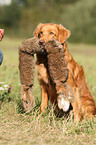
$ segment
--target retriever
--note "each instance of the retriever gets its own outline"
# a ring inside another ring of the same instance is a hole
[[[84,72],[82,66],[76,63],[71,54],[69,53],[66,41],[69,37],[70,35],[70,31],[61,25],[50,23],[42,24],[41,22],[37,27],[34,32],[34,37],[38,37],[39,38],[39,42],[37,42],[41,45],[46,45],[44,44],[53,38],[59,40],[63,46],[65,51],[65,59],[67,63],[67,67],[69,71],[69,76],[67,82],[72,89],[74,93],[75,97],[75,101],[72,103],[71,104],[73,108],[74,116],[74,120],[80,121],[81,120],[84,118],[89,117],[91,117],[96,114],[96,107],[95,102],[87,85],[85,78]],[[42,60],[38,59],[38,55],[37,57],[37,62],[36,64],[38,72],[38,79],[40,84],[41,90],[41,112],[42,112],[47,108],[48,102],[48,98],[50,98],[51,102],[54,103],[56,99],[57,99],[55,86],[51,83],[49,83],[50,81],[50,77],[48,74],[47,66],[46,63],[48,62],[43,62]]]

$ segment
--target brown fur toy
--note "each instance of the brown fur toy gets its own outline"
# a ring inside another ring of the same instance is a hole
[[[56,89],[57,95],[57,97],[55,101],[58,102],[58,107],[64,111],[68,111],[70,104],[74,99],[74,96],[71,88],[66,82],[68,78],[68,74],[67,65],[64,59],[64,49],[59,41],[55,40],[55,39],[46,43],[45,48],[41,45],[38,44],[38,39],[34,37],[35,38],[28,39],[22,43],[22,44],[19,48],[19,62],[20,78],[22,86],[21,87],[21,97],[25,111],[29,111],[34,105],[35,107],[35,99],[32,93],[32,91],[34,83],[34,70],[35,66],[34,57],[34,53],[38,54],[37,55],[37,59],[39,59],[39,62],[42,61],[42,57],[44,62],[48,62],[47,66],[49,71],[49,75],[51,78],[51,80],[54,85]],[[42,49],[43,48],[45,49]]]
[[[35,106],[35,99],[32,93],[33,86],[34,82],[34,70],[35,66],[34,55],[35,51],[34,48],[34,44],[37,39],[38,38],[33,38],[25,40],[19,48],[19,63],[20,77],[21,85],[22,83],[21,90],[21,97],[25,111],[30,111],[31,108]]]
[[[65,112],[67,112],[69,108],[70,104],[70,102],[73,102],[74,100],[74,96],[73,92],[71,88],[68,84],[67,81],[68,77],[68,73],[67,64],[64,58],[64,49],[60,42],[58,40],[54,39],[53,39],[49,41],[45,44],[45,48],[47,52],[48,64],[48,68],[50,76],[52,80],[56,85],[57,94],[58,94],[57,100],[59,109],[61,109]]]

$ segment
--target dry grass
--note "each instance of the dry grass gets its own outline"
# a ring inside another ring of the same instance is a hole
[[[42,116],[41,117],[39,113],[40,101],[40,90],[38,82],[36,78],[35,79],[34,93],[36,100],[36,108],[34,108],[32,113],[28,114],[23,113],[22,102],[21,104],[20,95],[20,83],[19,79],[18,62],[18,47],[22,42],[22,40],[13,39],[11,40],[7,38],[4,38],[1,43],[0,41],[0,46],[2,49],[4,55],[4,59],[3,63],[0,67],[0,82],[4,81],[7,85],[12,85],[13,89],[10,94],[6,94],[2,93],[0,97],[4,96],[2,101],[0,98],[1,103],[0,116],[0,144],[16,145],[18,144],[23,145],[27,144],[28,145],[33,144],[40,145],[38,144],[45,145],[54,145],[52,144],[59,145],[64,145],[62,144],[69,145],[88,145],[92,145],[96,144],[96,120],[91,121],[89,120],[85,120],[81,122],[74,122],[73,120],[73,116],[72,111],[67,119],[65,118],[56,118],[55,114],[54,113],[54,109],[49,103],[49,108],[46,110]],[[92,94],[94,95],[96,100],[96,64],[95,66],[96,58],[96,45],[74,44],[69,44],[69,48],[71,48],[71,52],[75,58],[76,61],[83,65],[85,72],[88,85],[91,90]],[[92,51],[92,56],[91,54]]]

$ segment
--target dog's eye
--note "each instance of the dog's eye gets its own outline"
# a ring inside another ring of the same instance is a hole
[[[55,33],[51,32],[50,32],[51,35]]]
[[[41,34],[43,34],[42,30],[40,33]]]
[[[40,38],[43,33],[42,31],[41,31],[38,36]]]

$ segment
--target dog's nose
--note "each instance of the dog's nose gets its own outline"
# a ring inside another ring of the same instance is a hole
[[[44,40],[40,40],[39,43],[39,45],[45,45],[45,41]]]

